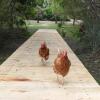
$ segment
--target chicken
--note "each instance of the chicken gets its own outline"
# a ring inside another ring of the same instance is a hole
[[[39,54],[41,58],[42,63],[44,64],[46,61],[47,59],[48,61],[49,55],[49,49],[46,44],[46,42],[42,42],[41,45],[41,47],[39,49]]]
[[[57,58],[55,59],[53,69],[54,71],[57,75],[57,81],[61,84],[63,85],[64,83],[64,78],[67,74],[69,71],[69,69],[71,65],[70,59],[69,61],[67,54],[67,51],[61,51],[60,53],[59,51]],[[61,82],[59,79],[58,75],[62,76],[63,80]]]

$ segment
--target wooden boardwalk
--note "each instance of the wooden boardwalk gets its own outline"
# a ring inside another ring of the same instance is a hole
[[[0,66],[0,100],[100,100],[100,87],[81,62],[78,58],[73,52],[70,48],[61,37],[56,30],[48,29],[40,29],[32,36],[21,46]],[[64,86],[59,85],[56,81],[56,75],[54,74],[52,66],[53,62],[57,55],[57,50],[58,48],[63,49],[67,49],[69,58],[71,60],[72,66],[71,66],[69,74],[65,77],[65,82]],[[40,46],[41,41],[45,41],[44,40],[46,41],[48,46],[50,49],[50,58],[48,61],[46,66],[42,66],[40,58],[38,54],[38,49]]]

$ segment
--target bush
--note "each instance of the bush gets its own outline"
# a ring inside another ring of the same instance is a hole
[[[63,26],[62,27],[62,23],[58,23],[58,30],[60,34],[64,39],[66,35],[66,32]]]
[[[61,28],[62,27],[62,23],[58,23],[58,27]]]

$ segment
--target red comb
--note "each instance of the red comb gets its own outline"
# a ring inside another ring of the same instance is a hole
[[[42,43],[41,41],[41,46],[42,48],[46,47],[46,42],[44,40]]]

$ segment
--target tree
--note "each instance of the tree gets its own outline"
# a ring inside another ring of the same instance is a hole
[[[62,0],[52,0],[52,4],[51,5],[52,11],[54,15],[55,19],[55,23],[57,23],[57,17],[61,15],[65,15],[63,13],[63,7],[61,6],[62,2]]]
[[[0,11],[0,22],[1,26],[4,26],[5,28],[5,24],[7,28],[8,27],[13,28],[14,26],[15,25],[20,25],[17,23],[17,24],[15,23],[18,22],[17,19],[18,21],[20,16],[23,21],[27,18],[26,14],[26,12],[28,16],[29,13],[27,12],[33,13],[29,11],[32,11],[30,10],[31,8],[36,6],[36,0],[1,0],[0,3],[1,8]]]
[[[88,40],[88,41],[93,51],[96,51],[100,46],[100,10],[99,5],[100,7],[100,1],[98,0],[87,0],[89,1],[84,0],[83,4],[84,3],[85,10],[83,14],[86,16],[82,17],[82,21],[83,20],[86,27],[86,33],[84,37],[85,39],[87,36]]]
[[[39,23],[40,18],[42,15],[42,11],[43,11],[42,7],[38,6],[34,9],[37,9],[34,11],[36,11],[37,23]]]
[[[93,51],[94,51],[98,48],[100,47],[100,0],[63,0],[63,2],[65,10],[65,16],[66,14],[71,17],[75,18],[79,19],[78,18],[82,20],[85,27],[85,32],[83,36],[81,37],[80,37],[84,43],[88,44],[92,50]]]
[[[79,18],[80,16],[79,15],[81,8],[82,3],[80,1],[82,0],[63,0],[63,2],[64,10],[67,16],[73,19],[73,25],[75,25],[75,20]]]

